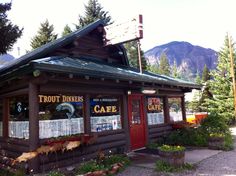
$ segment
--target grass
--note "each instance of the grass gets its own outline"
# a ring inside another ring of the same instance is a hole
[[[155,171],[162,172],[172,172],[170,173],[177,172],[182,172],[186,170],[191,170],[195,169],[195,166],[191,164],[187,163],[186,162],[183,166],[177,167],[175,167],[163,161],[159,160],[156,162]]]

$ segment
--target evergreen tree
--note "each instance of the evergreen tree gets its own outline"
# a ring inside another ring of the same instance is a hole
[[[160,57],[159,72],[161,74],[169,76],[170,74],[170,65],[167,57],[165,53],[162,53]]]
[[[4,54],[11,49],[12,49],[13,45],[22,34],[23,30],[24,29],[18,29],[20,28],[16,25],[12,24],[10,20],[7,17],[7,16],[6,12],[10,10],[11,8],[11,3],[4,3],[6,4],[0,3],[0,54]]]
[[[210,78],[209,70],[206,64],[205,63],[204,68],[202,74],[202,81],[203,83],[207,82]]]
[[[57,34],[54,34],[54,26],[49,24],[49,22],[47,19],[46,21],[40,24],[41,25],[39,29],[37,34],[31,39],[31,44],[30,44],[33,50],[34,49],[35,49],[45,44],[55,40],[57,38]]]
[[[76,25],[76,29],[78,29],[87,25],[93,22],[98,19],[100,19],[104,20],[105,24],[110,24],[111,22],[111,18],[108,13],[108,12],[103,10],[103,8],[99,2],[97,1],[99,0],[89,0],[87,5],[83,6],[85,7],[85,16],[83,16],[79,15],[79,24]]]
[[[139,68],[138,51],[138,46],[137,41],[130,41],[132,42],[125,43],[124,46],[125,46],[128,57],[129,62],[130,66],[137,68]],[[144,53],[141,49],[141,57],[142,69],[145,70],[147,69],[147,62],[144,56]]]
[[[234,101],[233,94],[232,79],[230,71],[230,59],[228,37],[226,36],[224,44],[219,53],[218,62],[216,69],[210,72],[210,75],[212,79],[207,82],[209,85],[209,89],[213,96],[212,98],[208,98],[205,104],[205,108],[207,107],[209,112],[217,112],[221,117],[222,118],[228,122],[232,122],[230,121],[234,119]],[[235,59],[235,48],[233,52],[233,56]]]
[[[68,26],[70,25],[66,25],[63,30],[62,35],[63,36],[65,36],[71,33],[72,31],[70,27]]]
[[[147,66],[147,70],[154,73],[159,74],[159,66],[157,62],[151,65],[149,63]]]
[[[200,84],[201,84],[201,78],[198,71],[197,70],[197,74],[195,79],[195,83]]]
[[[177,64],[175,59],[174,62],[172,69],[172,77],[176,78],[180,78],[180,76],[178,72],[178,69]]]

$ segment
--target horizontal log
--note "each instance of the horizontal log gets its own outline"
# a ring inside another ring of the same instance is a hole
[[[42,163],[40,166],[40,171],[43,172],[48,171],[52,169],[59,168],[57,167],[64,168],[70,166],[73,164],[79,165],[81,163],[85,161],[89,161],[92,158],[96,158],[97,154],[98,153],[92,153],[88,154],[82,155],[81,156],[68,159],[66,159],[54,162],[48,163]],[[104,150],[103,152],[108,154],[110,150]],[[112,151],[115,152],[115,150]]]
[[[8,143],[4,143],[1,145],[3,149],[7,151],[11,151],[19,153],[27,152],[29,149],[29,147],[27,146],[20,145]]]
[[[55,153],[51,153],[47,156],[48,155],[39,155],[40,161],[40,163],[45,164],[52,162],[68,159],[69,160],[73,157],[80,157],[83,155],[87,155],[92,153],[96,153],[96,155],[98,151],[110,150],[113,148],[115,148],[123,146],[125,147],[126,143],[126,141],[124,140],[120,141],[119,141],[108,143],[96,145],[95,144],[91,146],[85,147],[86,148],[81,147],[72,151],[62,153],[60,152]]]
[[[149,129],[149,134],[155,133],[159,133],[163,131],[171,131],[172,129],[172,127],[170,126],[163,126],[161,127],[153,128]]]

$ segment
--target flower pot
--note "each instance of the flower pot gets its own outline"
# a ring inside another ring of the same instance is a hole
[[[209,137],[208,140],[208,147],[209,149],[213,149],[218,150],[223,148],[224,144],[224,137]]]
[[[171,165],[176,167],[181,166],[184,164],[185,158],[185,151],[161,151],[160,149],[159,154],[160,156],[163,161]]]

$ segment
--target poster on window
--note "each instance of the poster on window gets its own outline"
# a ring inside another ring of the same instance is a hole
[[[105,97],[101,97],[91,98],[90,101],[90,110],[91,118],[90,116],[91,122],[91,131],[94,132],[100,132],[110,130],[114,130],[121,129],[121,125],[120,106],[119,107],[120,102],[119,99],[114,97],[107,97],[103,96]]]
[[[183,119],[182,113],[181,102],[181,98],[168,98],[169,108],[170,120],[175,122],[176,121],[182,121]]]
[[[148,125],[163,124],[164,122],[163,104],[162,98],[156,97],[148,97],[147,100],[147,111],[148,121]]]

